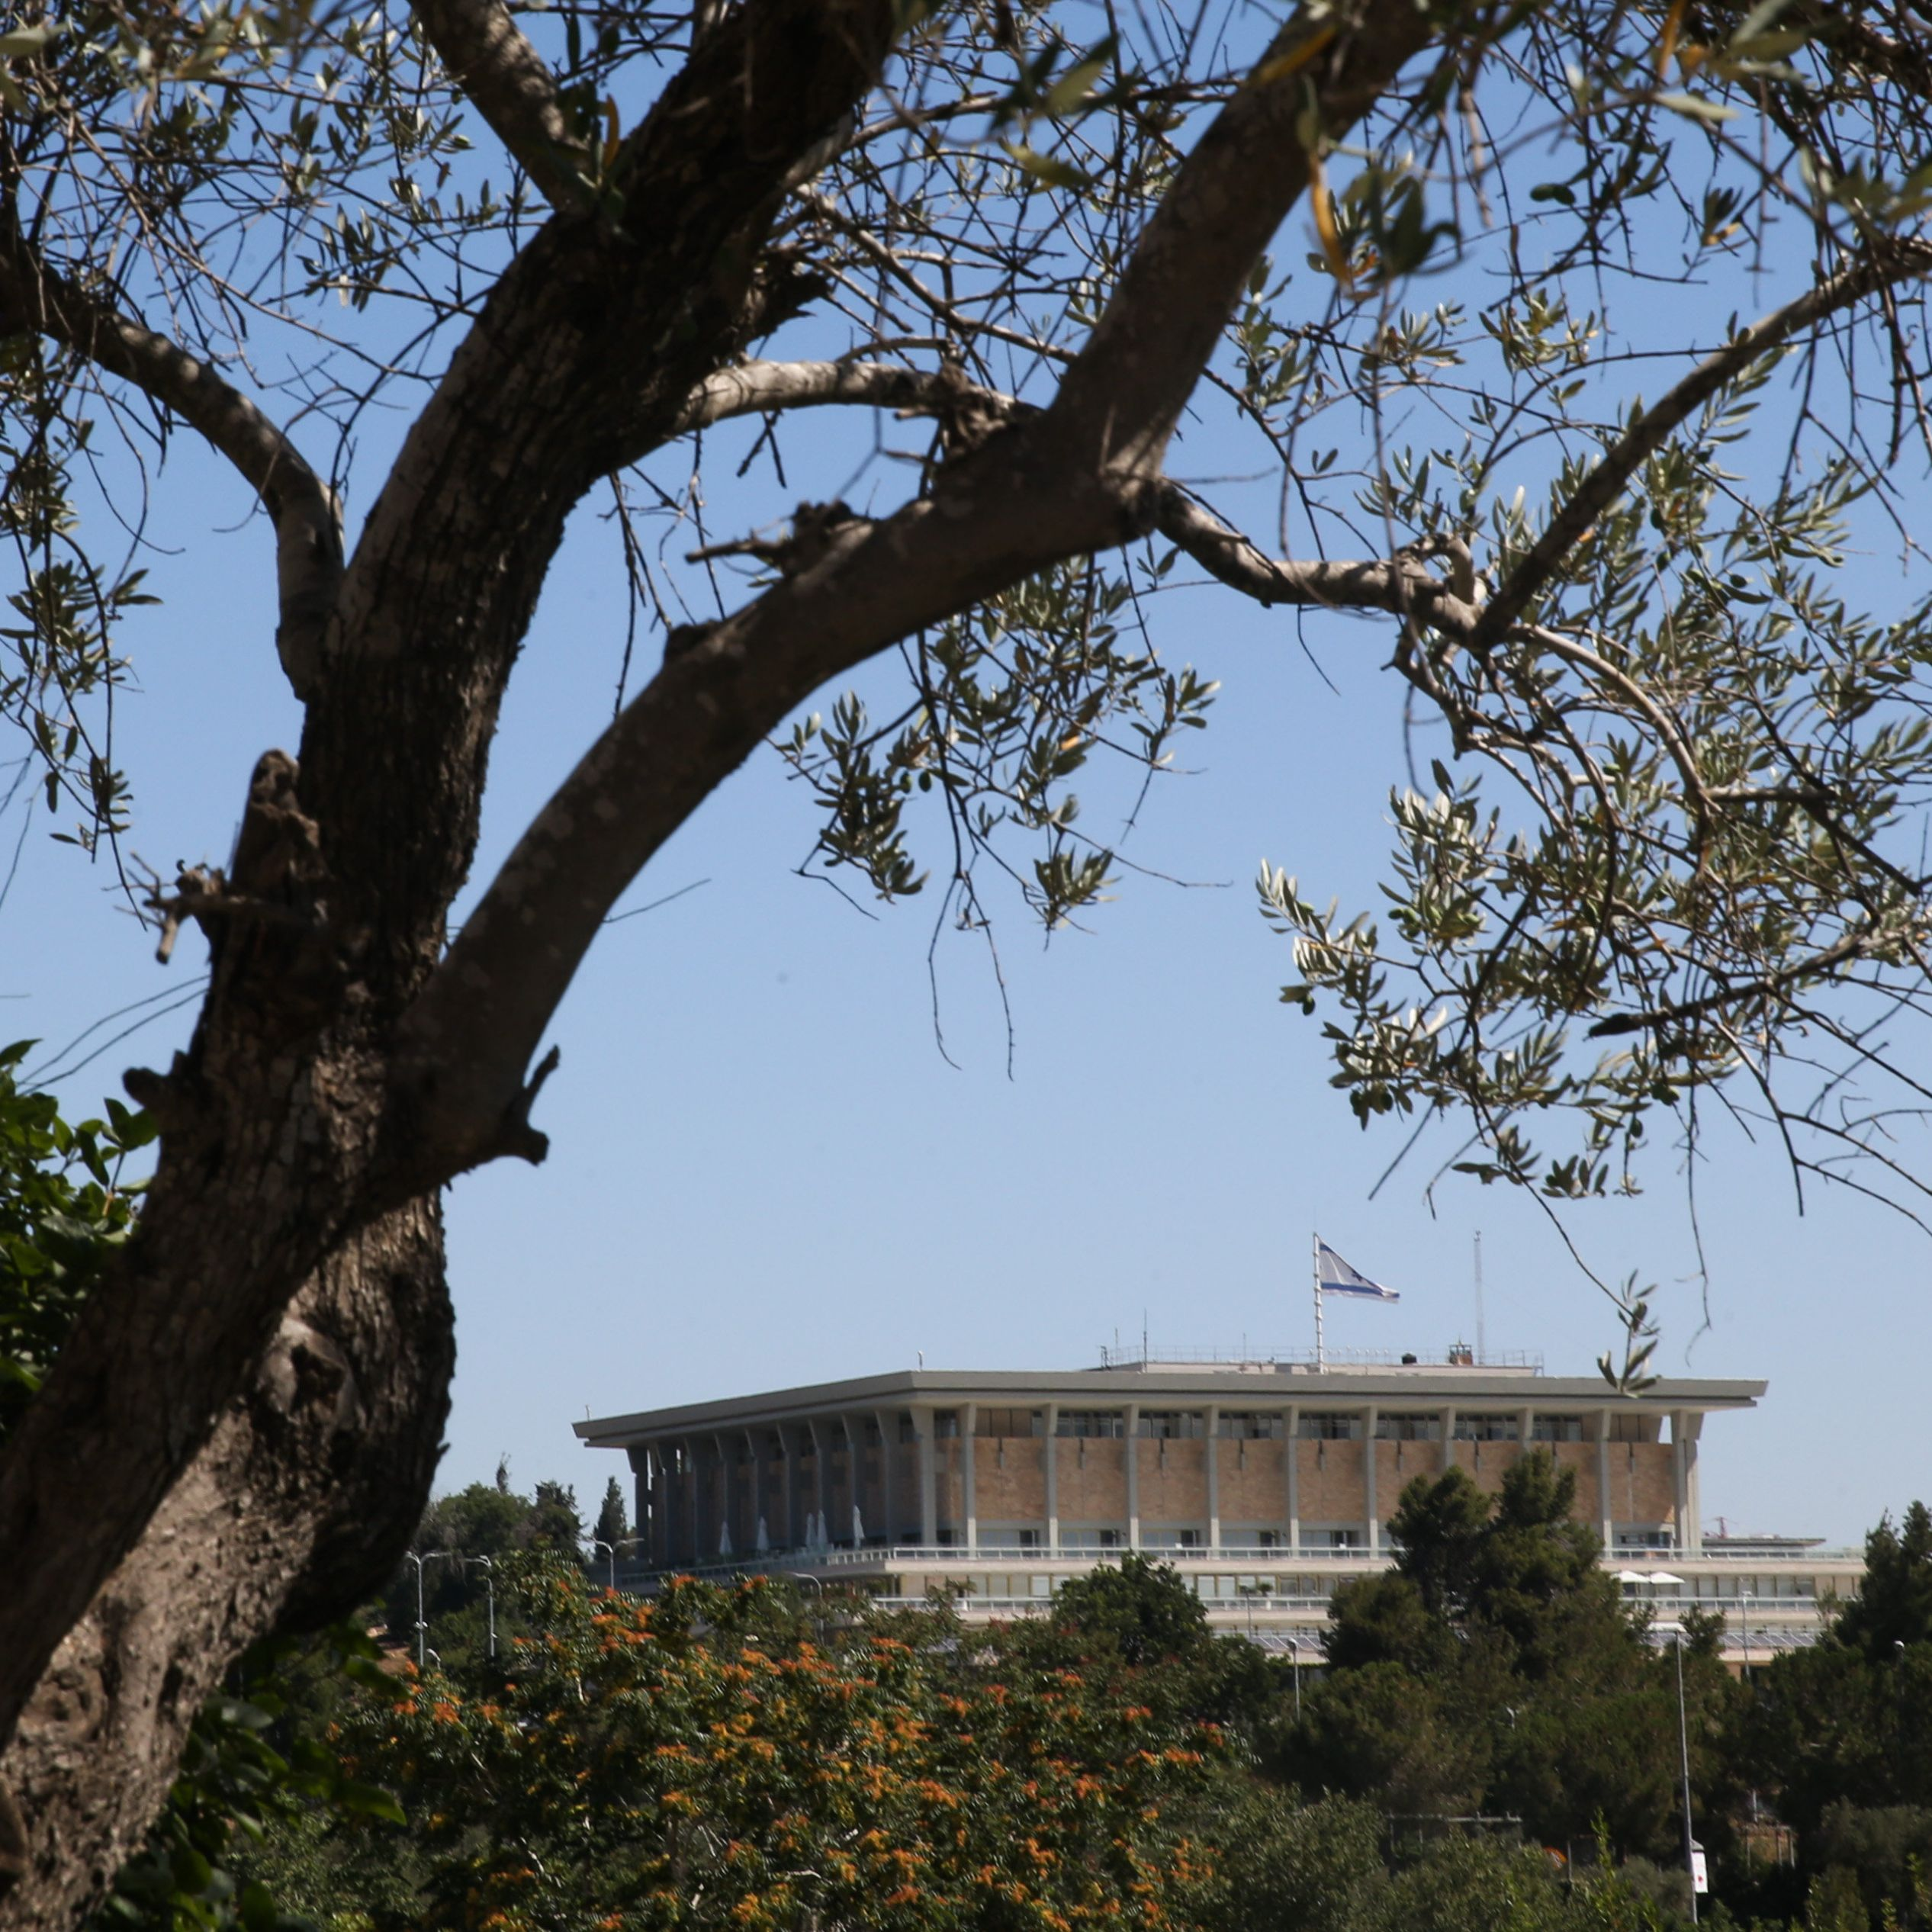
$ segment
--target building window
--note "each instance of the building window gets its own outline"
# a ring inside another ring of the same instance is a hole
[[[1297,1433],[1300,1439],[1323,1441],[1360,1439],[1364,1418],[1359,1414],[1342,1413],[1304,1413],[1299,1418]]]
[[[1610,1419],[1609,1441],[1619,1443],[1654,1443],[1660,1440],[1661,1419],[1637,1413],[1613,1413]]]
[[[915,1443],[918,1439],[917,1426],[913,1416],[908,1412],[903,1411],[899,1413],[897,1427],[897,1439],[902,1445]]]
[[[1455,1429],[1455,1440],[1479,1442],[1515,1442],[1520,1439],[1520,1418],[1515,1414],[1479,1413],[1458,1413]]]
[[[1355,1525],[1316,1525],[1304,1531],[1304,1546],[1313,1548],[1351,1551],[1364,1547],[1363,1532]]]
[[[1580,1442],[1584,1439],[1583,1422],[1582,1416],[1537,1414],[1532,1418],[1532,1440],[1549,1442]]]
[[[942,1439],[956,1438],[960,1435],[960,1415],[956,1410],[941,1410],[935,1412],[934,1419],[934,1433],[937,1438]]]
[[[1137,1432],[1140,1436],[1159,1439],[1197,1439],[1204,1435],[1204,1416],[1199,1412],[1144,1410],[1139,1417]]]
[[[1204,1538],[1199,1528],[1151,1526],[1143,1529],[1143,1545],[1146,1549],[1166,1551],[1192,1551],[1204,1548]]]
[[[1057,1418],[1056,1435],[1065,1438],[1096,1439],[1119,1439],[1125,1437],[1125,1415],[1120,1411],[1062,1410]]]
[[[1377,1439],[1402,1442],[1435,1442],[1441,1439],[1441,1417],[1427,1413],[1384,1413],[1377,1415],[1375,1434]]]
[[[1619,1524],[1613,1525],[1613,1541],[1615,1548],[1634,1551],[1670,1550],[1674,1543],[1672,1532],[1667,1525],[1642,1524]]]
[[[1043,1433],[1043,1411],[1023,1408],[980,1408],[976,1412],[975,1435],[983,1438],[1017,1438],[1037,1435]]]
[[[1098,1532],[1098,1547],[1104,1549],[1118,1548],[1122,1544],[1122,1532],[1115,1529],[1104,1528]]]
[[[1286,1433],[1286,1418],[1281,1413],[1262,1412],[1223,1412],[1218,1416],[1217,1434],[1223,1438],[1237,1440],[1283,1439]]]

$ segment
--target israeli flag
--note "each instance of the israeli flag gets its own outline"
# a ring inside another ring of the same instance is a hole
[[[1397,1292],[1367,1278],[1317,1236],[1316,1246],[1316,1280],[1321,1293],[1343,1294],[1392,1303],[1400,1299]]]

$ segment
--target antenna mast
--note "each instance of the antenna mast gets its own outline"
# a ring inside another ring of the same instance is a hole
[[[1483,1286],[1482,1236],[1480,1230],[1475,1232],[1474,1238],[1474,1279],[1477,1340],[1476,1356],[1477,1365],[1480,1366],[1485,1358]]]

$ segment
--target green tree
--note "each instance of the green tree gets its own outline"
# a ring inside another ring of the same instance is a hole
[[[1408,1484],[1390,1522],[1398,1551],[1391,1571],[1337,1590],[1332,1606],[1329,1679],[1308,1701],[1305,1721],[1278,1734],[1278,1762],[1287,1776],[1419,1815],[1480,1811],[1516,1816],[1544,1843],[1587,1840],[1600,1822],[1625,1850],[1667,1849],[1675,1819],[1676,1712],[1673,1659],[1657,1657],[1601,1567],[1595,1532],[1574,1519],[1574,1475],[1547,1455],[1532,1451],[1511,1464],[1493,1500],[1458,1468]],[[1699,1625],[1688,1651],[1689,1695],[1699,1709],[1697,1770],[1701,1788],[1716,1792],[1728,1744],[1732,1697],[1708,1629]]]
[[[1860,1650],[1869,1662],[1895,1664],[1900,1648],[1932,1643],[1932,1512],[1921,1500],[1908,1506],[1901,1527],[1895,1529],[1888,1515],[1867,1535],[1865,1544],[1866,1568],[1858,1593],[1845,1605],[1836,1620],[1838,1639]]]
[[[1111,1647],[1130,1665],[1192,1657],[1212,1642],[1205,1609],[1174,1566],[1130,1551],[1114,1563],[1103,1564],[1063,1585],[1053,1600],[1053,1622],[1089,1643]]]
[[[1391,699],[1440,725],[1442,760],[1391,773],[1395,847],[1382,922],[1325,912],[1271,865],[1261,901],[1294,944],[1291,1003],[1326,1015],[1339,1087],[1358,1117],[1455,1111],[1475,1125],[1466,1167],[1566,1201],[1638,1186],[1647,1145],[1689,1134],[1741,1085],[1802,1169],[1914,1197],[1890,1120],[1923,1098],[1909,1028],[1924,1016],[1926,609],[1863,610],[1866,498],[1913,542],[1911,360],[1932,117],[1910,8],[1669,7],[1326,0],[1230,28],[1172,11],[780,0],[675,11],[397,0],[387,7],[27,0],[0,33],[0,518],[11,573],[0,698],[67,837],[102,850],[132,822],[110,727],[146,590],[123,548],[156,488],[217,522],[204,473],[156,468],[189,434],[261,499],[300,748],[256,764],[233,859],[136,889],[166,949],[198,924],[213,968],[194,1037],[175,1065],[127,1077],[160,1132],[144,1213],[0,1455],[0,1779],[18,1791],[46,1774],[18,1718],[77,1627],[146,1702],[110,1709],[15,1911],[69,1923],[153,1816],[190,1715],[254,1638],[346,1612],[387,1578],[429,1495],[454,1358],[437,1195],[455,1175],[508,1156],[540,1159],[538,1044],[616,898],[745,757],[773,737],[818,815],[815,863],[890,900],[934,886],[954,924],[982,928],[1000,876],[1049,927],[1098,906],[1120,863],[1074,787],[1117,790],[1124,821],[1208,713],[1213,677],[1161,654],[1162,599],[1204,571],[1230,596],[1381,626]],[[475,857],[493,731],[567,524],[594,502],[651,663],[452,926]],[[1226,475],[1262,466],[1296,507],[1292,553],[1208,504],[1165,469],[1181,421]],[[837,501],[847,465],[785,426],[827,407],[926,426],[925,447]],[[738,423],[815,494],[776,533],[718,449]],[[1718,331],[1654,291],[1729,276],[1742,260],[1766,292],[1757,321]],[[790,725],[818,691],[872,667],[909,673],[876,712],[848,691]],[[727,542],[651,575],[699,507]],[[205,571],[204,628],[232,650],[221,573]]]
[[[1754,1673],[1754,1690],[1732,1752],[1735,1779],[1773,1795],[1781,1816],[1799,1829],[1802,1843],[1815,1840],[1828,1814],[1838,1813],[1843,1837],[1847,1813],[1932,1808],[1932,1608],[1926,1599],[1932,1519],[1922,1503],[1913,1503],[1897,1529],[1886,1517],[1866,1537],[1869,1569],[1860,1593],[1839,1607],[1821,1642],[1779,1656]]]
[[[629,1532],[624,1489],[614,1475],[608,1481],[591,1535],[609,1548],[616,1548],[623,1543]]]

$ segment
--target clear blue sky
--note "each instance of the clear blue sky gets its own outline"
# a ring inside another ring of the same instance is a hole
[[[1587,1373],[1617,1330],[1533,1201],[1452,1178],[1424,1199],[1440,1138],[1368,1197],[1406,1128],[1361,1133],[1327,1081],[1318,1024],[1275,1003],[1291,960],[1256,913],[1251,881],[1262,856],[1299,873],[1311,897],[1371,904],[1389,785],[1400,780],[1400,701],[1378,624],[1311,625],[1304,655],[1291,619],[1202,589],[1163,607],[1162,650],[1223,680],[1211,728],[1189,743],[1196,773],[1159,784],[1128,856],[1193,888],[1123,875],[1117,902],[1048,947],[1009,903],[999,932],[1016,1035],[1010,1079],[999,1000],[977,940],[948,934],[938,948],[939,1011],[956,1068],[935,1046],[925,900],[867,917],[793,872],[813,837],[808,802],[770,753],[753,760],[655,862],[626,903],[697,889],[605,934],[552,1029],[564,1060],[538,1110],[553,1154],[540,1171],[506,1163],[457,1184],[448,1205],[461,1354],[442,1487],[488,1477],[505,1452],[519,1487],[555,1476],[592,1504],[620,1460],[581,1450],[570,1423],[599,1414],[902,1367],[1081,1366],[1117,1332],[1175,1344],[1308,1347],[1310,1230],[1403,1293],[1399,1307],[1336,1309],[1331,1342],[1435,1352],[1474,1330],[1471,1236],[1483,1230],[1489,1346],[1541,1352],[1553,1373]],[[1760,1413],[1712,1419],[1704,1443],[1705,1507],[1731,1528],[1856,1540],[1881,1512],[1932,1490],[1921,1422],[1929,1248],[1915,1230],[1851,1199],[1815,1196],[1802,1220],[1778,1156],[1718,1130],[1698,1184],[1710,1292],[1701,1303],[1681,1183],[1660,1162],[1648,1200],[1577,1211],[1571,1227],[1599,1273],[1660,1281],[1664,1372],[1768,1378]],[[166,602],[127,631],[140,686],[120,703],[121,749],[136,793],[131,848],[156,866],[226,856],[254,757],[298,731],[273,655],[270,539],[243,490],[182,440],[159,500],[151,582]],[[54,1043],[197,971],[198,940],[163,969],[99,866],[53,843],[37,815],[0,921],[0,1026]],[[607,716],[624,625],[600,527],[584,523],[558,563],[512,693],[493,764],[482,876]],[[60,1085],[71,1110],[94,1107],[127,1064],[162,1062],[188,1032],[185,1012],[162,1019]],[[792,438],[792,496],[828,493],[845,465],[837,436],[805,425]],[[723,512],[718,528],[740,531],[775,513],[768,494]],[[20,821],[0,823],[0,871]]]

